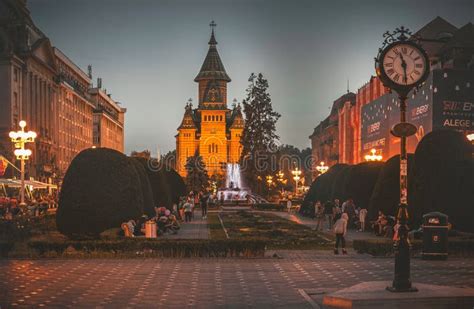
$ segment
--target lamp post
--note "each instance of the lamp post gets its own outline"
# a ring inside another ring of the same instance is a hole
[[[316,167],[317,171],[321,174],[319,175],[323,174],[328,171],[329,167],[325,165],[325,162],[323,161],[321,161],[319,165]]]
[[[17,160],[20,160],[21,164],[20,172],[21,176],[20,201],[20,205],[23,206],[25,205],[24,197],[25,189],[25,161],[28,160],[32,153],[30,149],[25,149],[25,144],[29,143],[34,141],[37,135],[35,132],[31,131],[25,132],[26,122],[23,120],[19,122],[21,130],[17,131],[10,131],[9,136],[16,149],[15,149],[14,153]]]
[[[273,183],[273,176],[269,175],[266,176],[266,181],[268,185],[268,196],[270,199],[270,192],[271,186]]]
[[[286,184],[286,180],[284,179],[284,175],[283,171],[280,170],[277,174],[277,179],[281,186],[281,193],[282,197],[283,195],[284,184]]]
[[[295,194],[299,193],[298,192],[298,185],[299,181],[301,178],[302,171],[297,168],[299,167],[295,167],[295,168],[292,172],[293,178],[295,181]]]
[[[370,154],[364,156],[365,160],[368,161],[382,161],[383,157],[382,155],[378,155],[376,154],[377,150],[375,149],[371,149]]]
[[[391,286],[386,289],[393,292],[407,292],[418,291],[411,285],[410,274],[410,246],[408,242],[408,206],[407,202],[408,190],[408,165],[406,145],[407,137],[415,134],[418,130],[414,125],[407,122],[406,115],[407,97],[410,91],[424,82],[428,77],[430,70],[430,64],[426,52],[413,39],[411,32],[406,28],[402,26],[391,32],[385,32],[383,45],[375,59],[376,74],[384,85],[397,93],[399,98],[400,122],[392,127],[391,134],[400,138],[400,202],[397,214],[398,227],[397,236],[394,240],[395,263],[394,272],[394,279]]]

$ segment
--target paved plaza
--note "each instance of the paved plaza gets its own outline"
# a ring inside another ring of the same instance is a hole
[[[317,289],[323,292],[350,286],[363,281],[378,281],[391,280],[393,273],[393,258],[372,258],[365,255],[333,256],[329,252],[315,251],[278,251],[280,258],[242,259],[99,259],[66,260],[54,259],[32,260],[0,260],[0,308],[25,307],[49,307],[144,308],[276,308],[314,308],[304,297],[304,292]],[[474,287],[474,259],[453,259],[446,261],[425,261],[418,259],[412,260],[412,278],[414,282],[448,285],[459,287]]]

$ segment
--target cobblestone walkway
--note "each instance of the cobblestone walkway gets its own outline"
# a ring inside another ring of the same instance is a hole
[[[167,239],[209,239],[209,229],[207,223],[207,219],[203,219],[201,215],[201,209],[196,209],[194,213],[194,219],[190,222],[181,224],[181,227],[177,234],[173,235],[174,234],[169,234],[161,237]]]
[[[393,272],[393,259],[371,258],[363,255],[337,256],[309,251],[281,251],[282,259],[135,259],[33,260],[0,260],[0,308],[35,307],[62,308],[66,307],[83,308],[290,308],[312,308],[300,293],[301,289],[333,289],[347,287],[363,281],[380,281],[392,280]],[[427,261],[412,259],[412,278],[414,282],[449,285],[461,287],[474,287],[474,259],[451,259],[447,261]]]

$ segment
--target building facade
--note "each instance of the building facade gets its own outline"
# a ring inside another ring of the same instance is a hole
[[[421,39],[420,43],[426,51],[430,60],[430,75],[423,85],[411,93],[407,101],[408,109],[407,120],[417,126],[419,132],[407,140],[408,151],[413,153],[420,139],[430,131],[442,128],[451,128],[468,134],[474,132],[474,94],[473,90],[474,76],[474,25],[469,23],[459,29],[440,17],[437,17],[414,34]],[[377,77],[372,76],[368,82],[358,89],[355,99],[344,100],[332,108],[330,116],[318,125],[310,137],[312,145],[313,161],[315,166],[321,161],[327,162],[329,166],[339,163],[354,164],[362,162],[365,156],[373,149],[386,160],[400,152],[399,139],[390,135],[390,128],[399,121],[398,97],[385,88]],[[337,151],[328,146],[328,141],[334,140],[334,128],[337,128]],[[337,108],[337,119],[333,118]]]
[[[244,121],[240,105],[234,104],[232,109],[227,108],[227,85],[231,80],[227,74],[216,47],[217,43],[212,29],[208,52],[200,71],[194,80],[198,85],[198,105],[195,109],[190,101],[186,104],[184,115],[176,136],[176,148],[177,158],[176,167],[178,172],[182,177],[186,176],[186,170],[185,166],[188,158],[198,153],[202,157],[209,175],[221,174],[224,172],[223,163],[235,163],[239,161],[242,149],[240,140],[244,125]]]
[[[34,24],[24,0],[0,0],[0,148],[0,154],[14,162],[13,146],[8,136],[9,131],[18,130],[20,119],[27,122],[27,129],[37,132],[35,143],[29,144],[28,148],[32,150],[32,154],[26,165],[26,177],[42,181],[60,181],[74,156],[82,150],[94,146],[93,115],[103,113],[104,108],[101,100],[93,101],[94,90],[91,86],[91,76],[86,74],[58,49],[53,47],[48,37]],[[124,109],[117,107],[115,102],[106,98],[116,111],[116,122],[121,123],[121,131],[110,125],[122,137],[111,137],[115,142],[100,143],[96,145],[103,147],[108,147],[123,151],[123,118]],[[96,130],[101,133],[108,130]]]
[[[91,84],[91,78],[78,67],[65,55],[58,49],[54,47],[54,51],[58,73],[58,122],[57,165],[60,176],[64,175],[72,159],[82,150],[93,146],[93,114],[94,106],[91,101],[88,91]]]
[[[107,94],[107,92],[99,87],[89,89],[90,98],[95,107],[93,114],[93,145],[96,147],[102,147],[114,149],[121,152],[124,152],[124,120],[126,109],[121,107],[119,102],[114,101],[111,96],[111,94]]]

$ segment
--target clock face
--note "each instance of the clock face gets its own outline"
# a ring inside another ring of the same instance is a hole
[[[387,48],[389,49],[384,54],[380,64],[387,78],[396,85],[403,86],[412,86],[418,84],[425,76],[428,70],[427,65],[428,62],[424,53],[417,47],[411,44],[403,43],[399,43]]]

